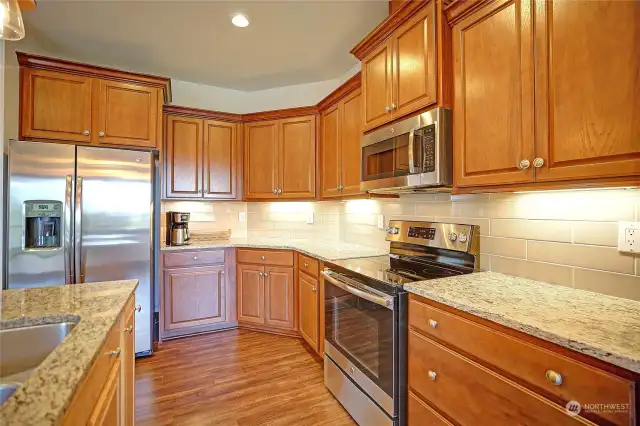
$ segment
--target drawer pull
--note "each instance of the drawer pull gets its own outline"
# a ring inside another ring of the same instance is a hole
[[[552,384],[556,386],[561,385],[563,381],[562,376],[558,373],[552,370],[547,370],[545,374],[547,380]]]
[[[312,292],[316,293],[314,292],[316,292],[316,287],[312,287]]]
[[[195,256],[194,255],[193,260],[198,260],[198,258],[199,257]]]
[[[308,267],[309,265],[306,261],[304,264],[304,267]]]
[[[435,381],[437,375],[436,372],[432,371],[429,371],[428,374],[429,379],[433,381]]]
[[[428,320],[430,321],[428,321],[431,328],[436,328],[438,324],[438,322],[434,320],[430,319]]]
[[[113,351],[109,351],[109,356],[112,356],[119,357],[121,350],[119,346],[117,349]]]
[[[261,256],[261,258],[260,256],[261,260],[265,260],[266,259],[265,256]]]
[[[127,333],[131,334],[133,330],[133,326],[131,325],[132,326],[128,326],[125,330]]]
[[[141,305],[137,305],[135,309],[134,310],[138,312],[141,312],[142,308]]]

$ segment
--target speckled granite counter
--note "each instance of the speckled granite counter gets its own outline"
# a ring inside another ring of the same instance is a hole
[[[261,248],[274,249],[295,250],[313,257],[323,260],[335,260],[385,255],[389,251],[382,249],[378,249],[371,247],[337,241],[310,240],[296,239],[254,238],[234,238],[227,240],[208,240],[205,238],[199,237],[193,239],[192,244],[185,246],[163,246],[160,250],[165,251],[187,250],[213,248]]]
[[[491,272],[483,272],[441,279],[405,284],[404,288],[408,291],[435,301],[593,357],[640,374],[640,302],[535,281]]]
[[[58,424],[65,412],[77,387],[98,355],[99,350],[124,307],[127,301],[137,286],[137,280],[120,281],[51,287],[2,291],[2,299],[0,329],[44,324],[66,322],[77,322],[77,325],[60,345],[45,359],[29,378],[0,408],[0,425],[42,426]]]

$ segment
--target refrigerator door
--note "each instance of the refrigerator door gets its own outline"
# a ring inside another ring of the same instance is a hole
[[[136,296],[135,341],[135,352],[149,354],[152,348],[152,327],[153,305],[151,288],[153,276],[152,244],[153,236],[153,156],[149,152],[87,147],[78,147],[77,157],[75,225],[76,249],[76,283],[135,279],[139,280]]]
[[[59,144],[15,141],[9,142],[7,180],[7,200],[6,206],[8,231],[5,244],[6,278],[5,287],[12,289],[17,288],[50,286],[73,283],[73,264],[72,221],[73,209],[72,202],[75,161],[75,146]],[[34,228],[27,229],[26,214],[31,201],[48,206],[55,206],[61,216],[55,230],[57,234],[55,247],[31,248],[25,239]]]

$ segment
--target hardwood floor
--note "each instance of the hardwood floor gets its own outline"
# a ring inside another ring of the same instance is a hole
[[[223,332],[179,339],[163,343],[153,356],[136,362],[136,426],[191,425],[250,426],[269,425],[280,426],[299,425],[318,426],[322,425],[349,426],[357,425],[323,385],[323,370],[321,360],[306,349],[300,339],[242,330],[233,330]]]

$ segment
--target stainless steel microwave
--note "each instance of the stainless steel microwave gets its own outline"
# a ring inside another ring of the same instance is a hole
[[[452,186],[453,167],[451,109],[436,108],[364,135],[361,139],[361,189],[370,192],[395,193],[444,189]]]

